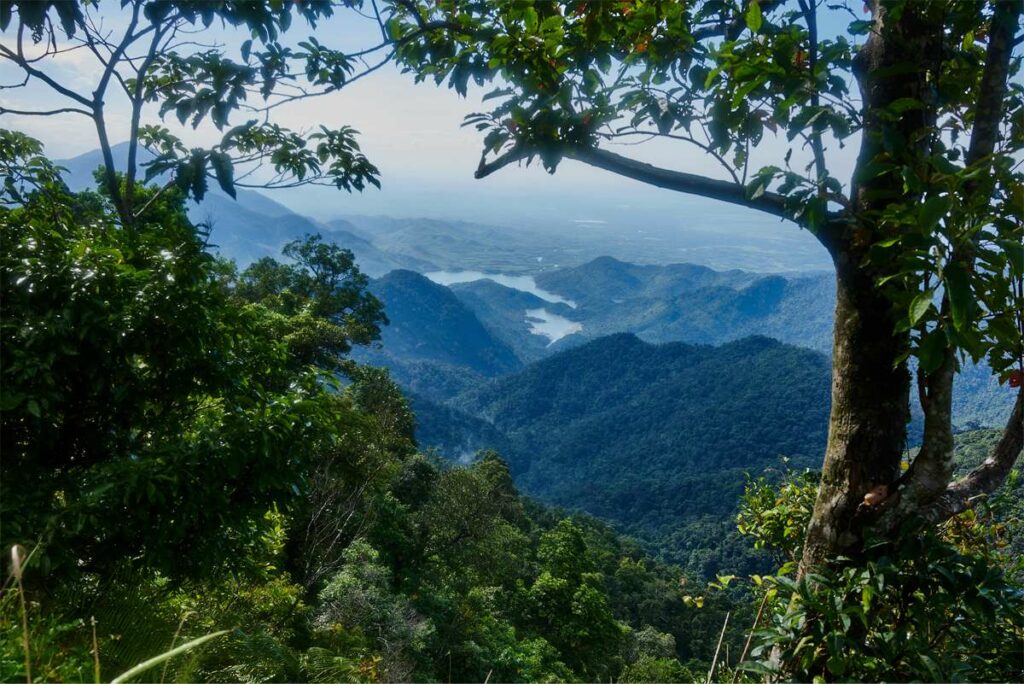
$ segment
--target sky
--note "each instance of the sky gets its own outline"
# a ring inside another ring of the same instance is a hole
[[[480,181],[472,177],[480,157],[480,135],[473,129],[460,126],[466,114],[487,109],[480,99],[488,88],[472,89],[466,99],[432,83],[415,84],[413,77],[391,65],[330,95],[281,107],[275,121],[293,128],[350,125],[358,130],[363,151],[380,168],[383,189],[351,194],[323,187],[273,192],[271,197],[298,212],[323,220],[345,215],[362,214],[466,220],[511,226],[522,225],[582,230],[596,222],[633,227],[640,224],[690,231],[754,231],[763,236],[779,235],[791,239],[796,227],[749,210],[656,188],[567,160],[553,176],[535,164],[528,168],[509,167]],[[67,115],[42,117],[0,116],[0,127],[19,129],[42,140],[51,158],[68,158],[97,148],[95,133],[84,118]],[[661,141],[612,150],[668,168],[723,177],[716,164],[694,147]],[[371,44],[377,33],[376,23],[343,9],[319,27],[316,34],[325,45],[353,49]],[[77,89],[92,90],[102,67],[83,49],[60,56],[50,67],[61,81]],[[10,107],[57,107],[62,99],[42,86],[0,91],[0,103]],[[111,100],[107,107],[114,142],[127,138],[127,102]],[[212,144],[219,137],[212,127],[195,131],[180,128],[171,116],[164,123],[184,136],[187,144]],[[855,144],[829,151],[837,177],[846,178],[852,169]],[[788,147],[784,140],[768,140],[754,159],[763,163],[778,163]],[[117,2],[100,3],[104,24],[115,30],[125,23]],[[216,30],[217,38],[233,48],[248,36],[236,31]],[[0,83],[11,83],[20,76],[7,62],[0,63]],[[835,17],[824,22],[826,30],[840,26]],[[144,118],[156,123],[156,111],[148,110]]]

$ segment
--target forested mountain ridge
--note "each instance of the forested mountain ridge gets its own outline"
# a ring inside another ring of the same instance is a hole
[[[400,365],[407,362],[431,362],[440,366],[463,367],[481,375],[490,376],[506,373],[521,367],[521,363],[512,350],[490,332],[451,290],[409,270],[396,270],[371,282],[370,289],[384,304],[390,323],[382,331],[379,353]]]
[[[531,332],[527,316],[530,310],[545,309],[572,320],[579,318],[574,309],[563,303],[552,303],[539,297],[532,293],[506,286],[489,279],[482,279],[463,283],[458,283],[448,286],[456,295],[480,320],[483,324],[515,350],[517,356],[525,362],[541,359],[562,348],[576,343],[576,335],[571,335],[553,343],[545,337]]]
[[[699,344],[720,344],[751,335],[763,335],[831,356],[831,335],[835,298],[833,277],[825,274],[768,275],[741,271],[718,272],[695,264],[638,265],[604,257],[579,266],[549,270],[534,277],[538,285],[577,304],[576,308],[542,302],[486,280],[456,285],[451,288],[484,323],[511,346],[522,360],[536,359],[605,335],[628,331],[651,343],[680,341]],[[954,395],[954,422],[961,427],[1003,424],[1013,400],[984,363],[976,365],[967,360],[958,375]],[[581,325],[583,329],[550,345],[543,338],[530,334],[522,313],[531,305],[540,305]],[[912,440],[920,437],[920,410],[915,406]]]
[[[663,266],[637,266],[607,257],[574,268],[560,269],[537,275],[537,282],[543,287],[572,298],[579,303],[575,318],[583,323],[582,337],[587,338],[628,330],[651,342],[681,341],[694,343],[715,344],[754,334],[763,334],[792,344],[828,352],[834,297],[830,276],[824,275],[768,275],[739,271],[720,272],[692,264],[678,264]]]
[[[829,397],[828,364],[822,355],[757,336],[715,347],[676,343],[648,345],[630,333],[604,337],[537,362],[516,374],[493,380],[452,399],[451,406],[483,419],[505,434],[513,451],[506,455],[515,479],[526,493],[559,505],[579,509],[611,521],[676,562],[686,563],[695,547],[719,547],[718,542],[695,544],[682,530],[708,516],[728,521],[742,490],[745,472],[759,473],[780,463],[780,456],[788,456],[796,467],[815,467],[824,444]],[[719,559],[701,570],[713,570]]]

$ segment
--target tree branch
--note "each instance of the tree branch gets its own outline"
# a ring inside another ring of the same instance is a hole
[[[815,74],[818,57],[817,7],[814,0],[798,0],[800,8],[808,27],[809,49],[809,86],[811,90],[811,103],[814,108],[820,107],[820,99],[818,86]],[[818,186],[818,196],[824,198],[826,190],[823,184],[827,173],[821,131],[813,128],[808,140],[812,149],[815,167],[816,179]]]
[[[993,492],[1002,485],[1024,447],[1024,388],[1018,392],[1014,408],[1001,437],[993,452],[985,461],[962,478],[949,485],[944,493],[919,512],[923,518],[933,523],[941,522],[970,508],[977,497]]]
[[[1009,454],[997,452],[986,464],[995,459],[996,466],[983,470],[984,466],[957,483],[948,484],[954,468],[952,421],[952,403],[955,349],[946,350],[942,366],[925,378],[927,401],[922,403],[925,416],[925,429],[922,447],[906,476],[894,518],[916,513],[921,509],[928,512],[924,517],[938,521],[962,511],[971,497],[992,491],[1001,484],[1020,451],[1020,432],[1023,428],[1020,412],[1020,394],[1001,446],[1009,438],[1016,437],[1016,450]],[[993,154],[999,135],[1012,50],[1012,41],[1021,9],[1020,2],[1001,2],[996,4],[969,149],[965,161],[969,167],[982,162]],[[970,265],[975,259],[975,245],[971,240],[954,247],[949,262]],[[990,193],[990,188],[984,183],[971,182],[965,188],[965,194]],[[944,316],[949,316],[950,304],[947,290],[943,295],[941,310]],[[1012,450],[1012,441],[1004,448]],[[1000,459],[1008,459],[1004,466]]]
[[[1021,3],[1015,0],[1005,0],[995,3],[995,11],[992,18],[985,65],[979,90],[979,98],[976,106],[972,133],[966,161],[971,166],[992,154],[999,134],[999,126],[1001,121],[1016,28],[1022,10]]]
[[[48,116],[66,113],[76,113],[85,115],[91,117],[92,113],[83,109],[72,107],[67,107],[50,110],[35,111],[31,110],[22,110],[12,109],[4,107],[0,107],[0,115],[6,114],[10,114],[26,116]]]
[[[796,222],[786,205],[785,197],[776,193],[766,192],[755,198],[749,197],[744,186],[734,182],[709,178],[701,175],[664,169],[598,148],[570,148],[563,150],[564,156],[647,184],[678,192],[709,198],[752,209],[774,216]],[[476,179],[482,179],[507,166],[533,157],[536,151],[521,145],[517,145],[489,162],[483,156],[474,175]],[[831,215],[819,230],[813,233],[822,245],[832,254],[836,248],[842,232],[845,214]]]
[[[2,44],[0,44],[0,54],[11,60],[25,71],[29,75],[41,80],[59,93],[85,106],[91,106],[92,102],[88,99],[64,86],[43,72],[31,66],[23,56],[11,50]]]
[[[566,157],[649,184],[679,192],[711,198],[761,211],[782,218],[791,218],[785,206],[785,197],[768,191],[756,199],[749,198],[745,187],[734,182],[708,178],[700,175],[664,169],[601,149],[592,148],[578,149],[573,148],[565,151]]]
[[[129,133],[129,145],[126,166],[126,195],[125,199],[126,211],[134,218],[135,185],[137,174],[137,157],[142,109],[144,105],[144,92],[146,76],[149,70],[159,53],[159,45],[164,35],[163,26],[157,26],[154,31],[148,51],[140,66],[136,71],[136,77],[133,90],[130,94],[131,112],[132,110]]]
[[[694,40],[698,41],[721,37],[728,41],[736,40],[746,27],[745,13],[750,4],[749,0],[743,4],[743,11],[736,15],[732,22],[697,28],[692,33]],[[785,0],[760,0],[760,9],[763,14],[780,4]]]

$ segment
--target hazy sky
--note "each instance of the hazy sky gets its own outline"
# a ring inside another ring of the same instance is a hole
[[[657,189],[567,160],[553,177],[536,165],[526,168],[510,167],[480,182],[472,177],[480,156],[480,137],[474,129],[459,126],[466,114],[487,108],[479,100],[486,89],[473,89],[465,100],[446,88],[414,83],[413,78],[390,65],[339,92],[281,108],[276,121],[293,128],[308,128],[321,123],[331,126],[349,124],[360,131],[363,150],[382,172],[383,190],[351,195],[331,189],[317,188],[276,192],[271,196],[297,211],[322,219],[348,214],[379,214],[459,219],[509,225],[585,226],[589,220],[616,225],[654,224],[686,230],[730,230],[791,237],[796,228],[752,211]],[[4,116],[0,126],[22,130],[43,140],[51,157],[67,158],[96,148],[95,133],[84,118],[69,115],[40,118]],[[659,142],[617,149],[622,153],[672,168],[722,177],[718,169],[696,147]],[[375,36],[376,24],[343,9],[316,31],[321,42],[351,49],[368,44]],[[79,90],[92,90],[101,67],[85,50],[62,56],[56,72],[61,81]],[[0,102],[21,107],[56,106],[60,97],[38,88],[0,91]],[[115,142],[126,138],[127,106],[112,99],[107,108]],[[215,130],[184,131],[169,117],[165,124],[183,133],[187,144],[208,144],[218,139]],[[837,177],[848,178],[854,151],[852,144],[845,150],[830,150]],[[755,159],[762,163],[777,163],[787,148],[784,139],[766,143]],[[114,27],[123,20],[113,2],[102,4],[107,26]],[[247,37],[236,31],[216,32],[231,47]],[[5,63],[0,64],[0,82],[11,83],[18,74]],[[304,30],[296,25],[291,32],[298,38]],[[157,112],[150,110],[147,117],[155,122]]]

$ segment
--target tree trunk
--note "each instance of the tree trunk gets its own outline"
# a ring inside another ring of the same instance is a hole
[[[857,513],[866,493],[884,486],[883,498],[899,475],[900,460],[906,445],[906,425],[909,419],[910,377],[905,363],[897,363],[909,345],[908,334],[894,334],[896,321],[891,301],[880,292],[875,281],[885,273],[873,272],[862,263],[869,244],[881,238],[876,222],[891,201],[909,201],[898,174],[870,175],[871,162],[886,153],[885,140],[889,135],[916,142],[917,152],[926,152],[931,137],[919,134],[934,123],[936,109],[928,80],[938,67],[942,34],[941,5],[908,2],[897,17],[887,17],[885,6],[877,0],[869,0],[873,23],[871,33],[855,59],[854,68],[864,104],[861,145],[851,187],[852,218],[832,255],[836,271],[837,297],[834,328],[832,402],[828,441],[819,491],[806,536],[800,571],[801,575],[835,555],[856,551],[866,519]],[[894,119],[884,113],[890,104],[906,97],[925,104]],[[919,65],[913,75],[898,66],[909,63]],[[915,153],[891,161],[910,164]]]
[[[837,553],[854,547],[860,539],[858,508],[866,493],[882,485],[888,486],[898,477],[900,460],[905,447],[909,407],[910,376],[905,364],[893,365],[908,343],[905,335],[893,335],[892,305],[876,289],[872,277],[846,255],[840,254],[835,259],[837,296],[834,325],[832,402],[828,438],[821,483],[805,542],[801,566],[801,574]]]

